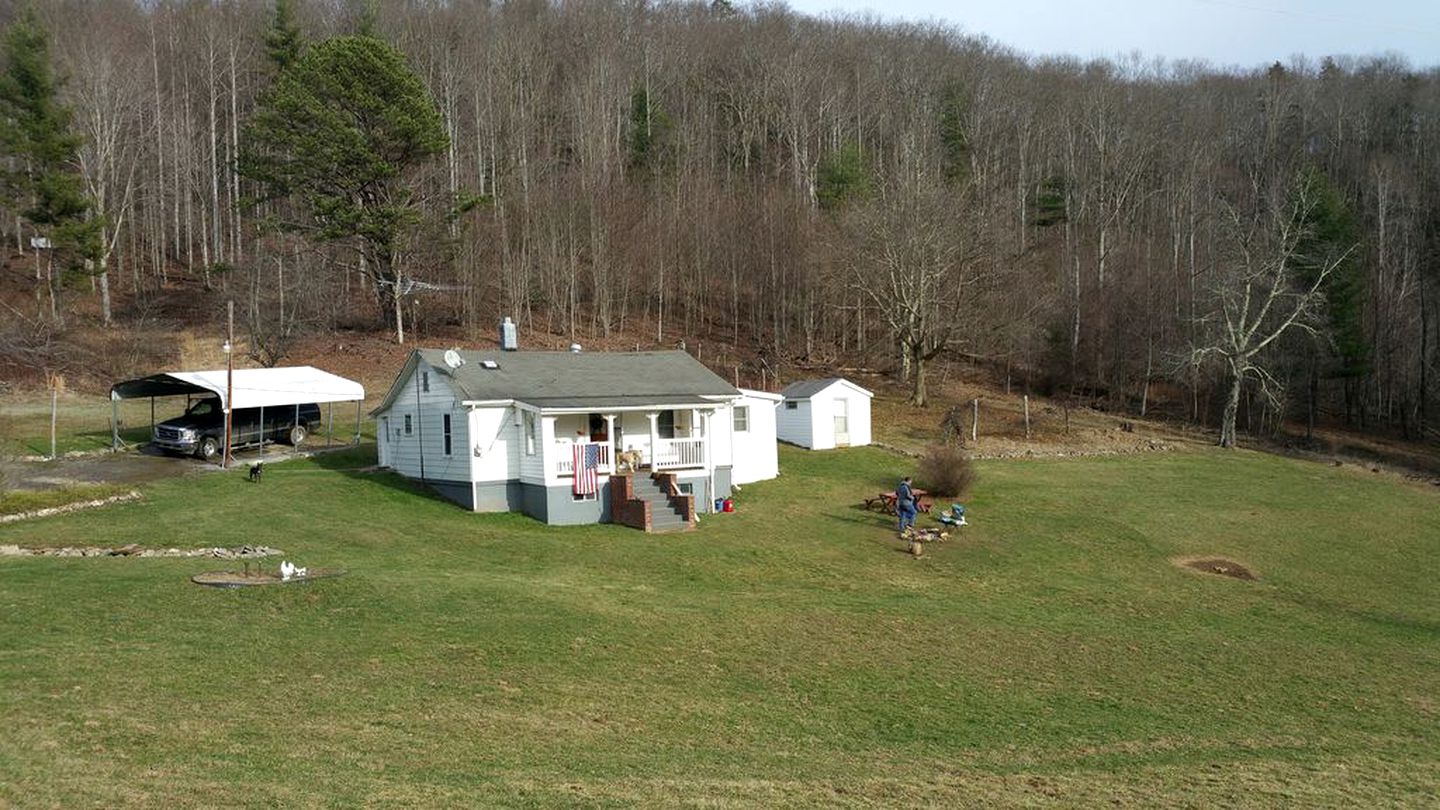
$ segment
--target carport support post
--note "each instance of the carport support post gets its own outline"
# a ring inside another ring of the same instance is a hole
[[[352,444],[359,446],[361,437],[361,410],[364,403],[360,400],[356,400],[356,407],[355,430]]]
[[[327,427],[326,431],[327,435],[327,448],[331,445],[333,438],[333,402],[327,403]]]

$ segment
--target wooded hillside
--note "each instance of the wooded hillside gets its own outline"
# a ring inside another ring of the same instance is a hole
[[[383,2],[373,16],[343,1],[290,3],[299,54],[330,36],[360,32],[397,47],[429,92],[446,132],[444,147],[407,175],[419,214],[382,277],[352,240],[315,241],[271,227],[290,206],[236,171],[256,109],[285,65],[285,22],[270,2],[47,1],[37,4],[80,145],[77,161],[102,230],[100,254],[71,271],[33,258],[24,200],[10,200],[2,235],[39,279],[33,304],[0,314],[0,350],[34,365],[41,345],[90,320],[124,331],[190,277],[236,298],[252,343],[272,362],[298,334],[347,326],[393,330],[397,313],[421,332],[490,335],[500,316],[583,342],[642,328],[655,345],[687,338],[725,340],[771,358],[882,365],[915,379],[930,359],[958,351],[1021,370],[1039,387],[1145,412],[1160,382],[1188,417],[1214,423],[1243,396],[1272,425],[1317,414],[1421,437],[1435,420],[1440,263],[1440,75],[1385,58],[1304,60],[1236,74],[1186,62],[1033,60],[938,25],[808,18],[771,5],[614,2]],[[116,311],[76,316],[108,287],[118,293]],[[19,5],[0,2],[0,26],[16,21]]]

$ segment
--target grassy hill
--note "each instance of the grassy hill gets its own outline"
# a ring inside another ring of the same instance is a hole
[[[227,564],[190,559],[0,557],[0,805],[552,805],[1074,804],[1419,805],[1438,795],[1440,747],[1440,492],[1386,478],[1248,452],[1203,451],[1102,458],[985,462],[964,535],[912,560],[881,516],[857,508],[862,495],[890,486],[909,461],[873,448],[815,454],[785,448],[781,479],[744,488],[736,514],[707,517],[695,534],[654,537],[618,527],[549,528],[518,515],[472,516],[389,475],[356,473],[368,451],[273,465],[257,487],[238,474],[203,474],[148,486],[144,502],[0,528],[0,544],[275,545],[303,565],[348,568],[348,576],[299,585],[220,592],[190,584],[190,575]],[[1259,576],[1253,583],[1181,569],[1175,558],[1229,556]]]

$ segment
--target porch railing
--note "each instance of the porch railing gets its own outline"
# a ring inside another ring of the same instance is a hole
[[[572,476],[574,472],[574,448],[576,443],[555,444],[556,452],[556,475]],[[594,446],[599,448],[599,474],[609,474],[613,472],[611,457],[611,447],[608,443],[594,442],[582,442],[581,446]]]
[[[651,458],[652,469],[659,470],[703,467],[705,463],[705,439],[659,439]]]

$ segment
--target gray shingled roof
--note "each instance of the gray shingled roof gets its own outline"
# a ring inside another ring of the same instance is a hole
[[[813,380],[803,380],[794,382],[782,389],[781,395],[787,399],[803,399],[811,397],[832,385],[838,382],[842,382],[844,378],[828,378]]]
[[[644,405],[693,404],[714,397],[737,397],[740,392],[684,351],[625,352],[611,353],[600,352],[482,351],[459,351],[466,363],[453,371],[444,364],[444,349],[425,349],[416,351],[420,361],[447,375],[464,401],[513,399],[539,407],[618,407]],[[395,393],[394,389],[377,411],[388,407]],[[495,362],[499,368],[490,369],[483,367],[486,360]],[[409,362],[401,377],[409,372]]]

